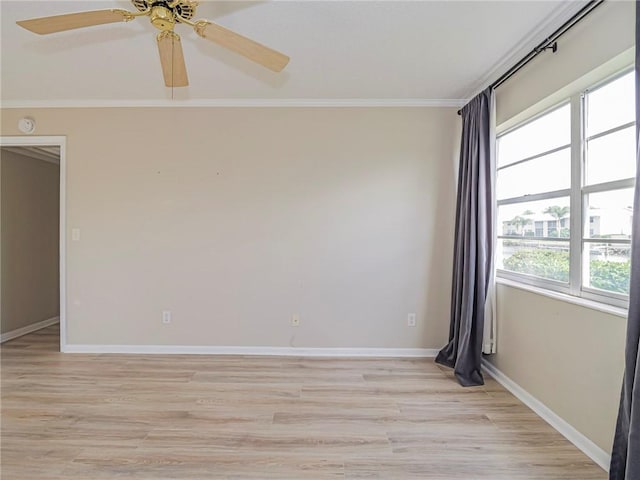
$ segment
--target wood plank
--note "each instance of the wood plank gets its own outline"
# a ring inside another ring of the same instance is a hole
[[[60,480],[118,478],[144,480],[173,479],[370,479],[487,480],[554,479],[579,480],[606,479],[606,473],[502,387],[489,379],[484,387],[460,388],[450,371],[427,359],[353,359],[233,356],[57,354],[58,331],[56,325],[0,345],[2,390],[0,446],[3,479]]]

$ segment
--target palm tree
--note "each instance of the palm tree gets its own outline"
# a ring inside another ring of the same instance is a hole
[[[511,220],[510,219],[509,224],[515,227],[517,232],[519,232],[523,237],[524,235],[524,227],[527,225],[532,223],[531,219],[525,218],[524,216],[518,215]]]
[[[555,205],[547,208],[542,212],[550,215],[556,219],[556,237],[560,231],[560,220],[565,217],[569,212],[569,207],[567,206],[562,207],[557,205]],[[551,236],[553,235],[548,235]]]

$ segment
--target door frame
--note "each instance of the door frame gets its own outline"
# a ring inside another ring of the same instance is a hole
[[[67,342],[66,313],[67,313],[66,294],[66,200],[66,136],[0,136],[0,147],[11,146],[60,146],[59,191],[59,269],[60,281],[59,285],[60,333],[60,351],[65,353]]]

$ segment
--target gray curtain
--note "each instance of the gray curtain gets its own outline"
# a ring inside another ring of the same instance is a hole
[[[627,326],[627,337],[625,355],[625,368],[621,399],[613,447],[609,476],[610,480],[640,480],[640,325],[640,174],[640,88],[640,40],[640,1],[636,0],[636,62],[635,66],[636,80],[636,100],[637,166],[632,238],[631,279],[630,299]]]
[[[462,134],[458,182],[451,306],[450,341],[437,355],[436,362],[452,368],[460,384],[464,386],[484,385],[481,367],[485,314],[485,305],[492,275],[494,188],[494,155],[493,114],[494,92],[489,87],[462,108]]]

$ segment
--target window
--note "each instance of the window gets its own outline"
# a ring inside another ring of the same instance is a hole
[[[579,94],[552,109],[499,136],[497,148],[497,267],[499,276],[538,286],[620,306],[626,306],[629,291],[630,251],[636,154],[635,138],[634,73],[629,72]]]
[[[536,221],[535,224],[535,231],[534,235],[538,237],[540,237],[544,236],[544,222],[540,221]]]

